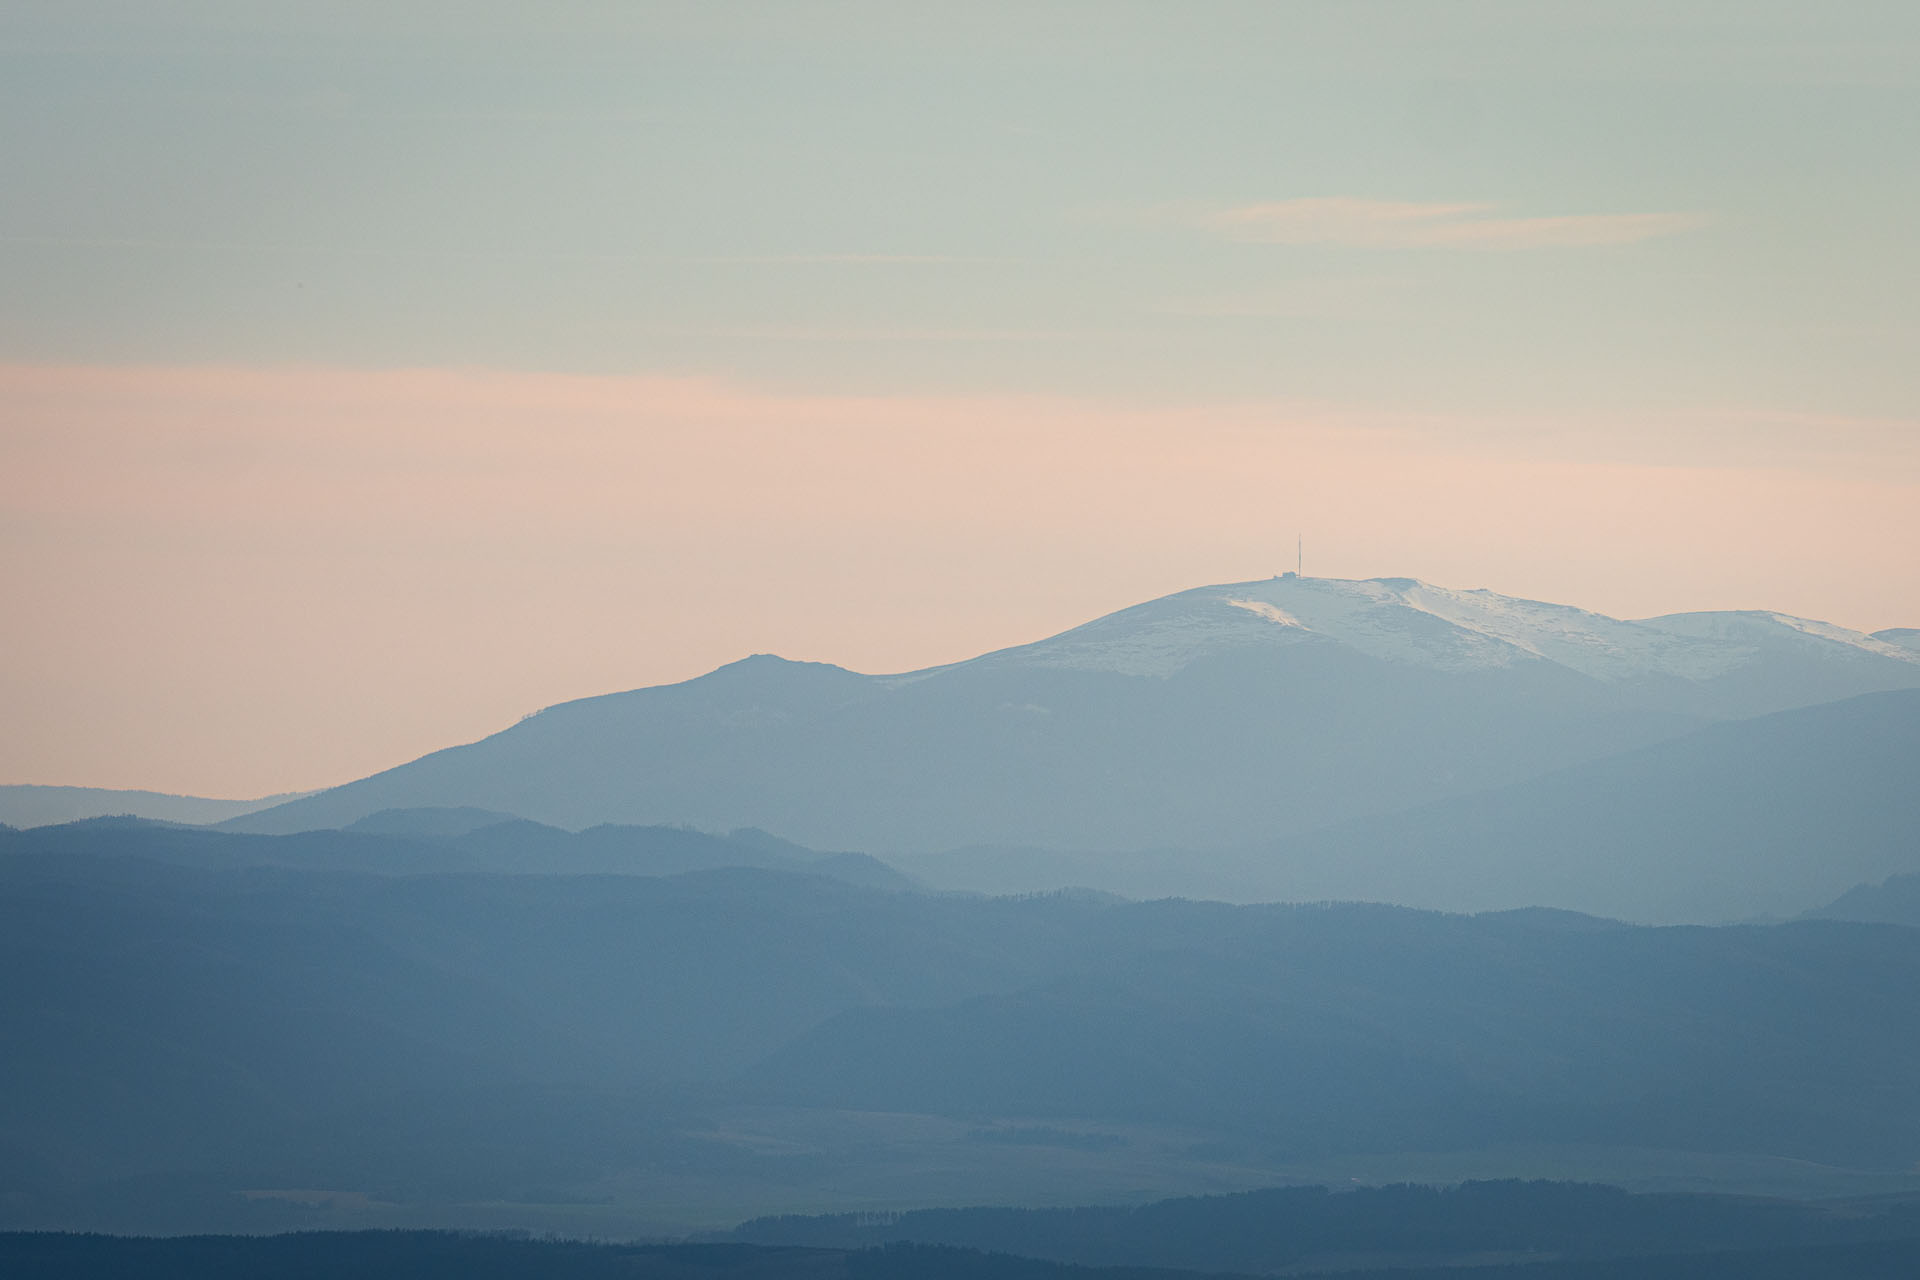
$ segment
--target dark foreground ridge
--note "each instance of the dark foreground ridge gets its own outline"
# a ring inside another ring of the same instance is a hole
[[[1178,1280],[1198,1280],[1200,1273],[1132,1268],[1088,1268],[961,1249],[901,1244],[859,1251],[731,1245],[618,1245],[437,1232],[319,1232],[260,1237],[216,1236],[141,1238],[62,1234],[0,1234],[0,1272],[20,1280],[329,1280],[336,1278],[430,1280],[738,1280]],[[1346,1274],[1405,1280],[1754,1280],[1908,1280],[1920,1266],[1920,1241],[1891,1241],[1835,1246],[1593,1261],[1361,1271]]]
[[[1920,1202],[1896,1198],[1849,1202],[1817,1202],[1688,1193],[1630,1193],[1615,1186],[1507,1179],[1440,1187],[1403,1184],[1335,1191],[1323,1186],[1269,1189],[1235,1194],[1175,1198],[1137,1206],[927,1209],[884,1217],[848,1214],[765,1218],[745,1223],[731,1235],[735,1241],[768,1245],[857,1248],[908,1243],[1004,1253],[1093,1267],[1136,1265],[1187,1271],[1260,1274],[1342,1268],[1453,1264],[1491,1258],[1579,1260],[1833,1246],[1920,1238]]]

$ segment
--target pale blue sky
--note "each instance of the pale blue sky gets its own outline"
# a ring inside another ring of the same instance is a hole
[[[1910,4],[1610,3],[776,4],[420,5],[14,4],[1,22],[0,159],[10,177],[0,216],[0,357],[16,361],[319,362],[361,366],[462,364],[592,372],[676,371],[830,390],[1034,390],[1179,400],[1278,395],[1451,410],[1700,405],[1887,417],[1920,413],[1908,366],[1919,310],[1920,9]],[[1696,221],[1636,243],[1516,247],[1242,243],[1208,224],[1220,210],[1325,198],[1487,207],[1487,218],[1687,215]]]

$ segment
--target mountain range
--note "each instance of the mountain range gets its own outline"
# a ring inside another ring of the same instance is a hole
[[[229,800],[137,790],[123,790],[74,786],[0,785],[0,824],[16,827],[35,827],[108,816],[128,816],[174,823],[211,824],[281,804],[309,793],[289,793],[248,800]]]
[[[0,835],[0,1228],[259,1229],[304,1225],[540,1224],[600,1236],[710,1226],[809,1205],[1064,1204],[1260,1186],[1335,1167],[1376,1182],[1445,1160],[1544,1164],[1590,1176],[1623,1153],[1669,1186],[1717,1170],[1725,1185],[1831,1192],[1913,1188],[1920,1110],[1909,1068],[1920,1042],[1909,1007],[1920,976],[1920,929],[1819,920],[1758,927],[1646,928],[1539,910],[1466,917],[1388,907],[1129,903],[1072,895],[993,899],[874,890],[815,874],[736,866],[674,875],[378,874],[293,867],[313,836],[195,838],[280,843],[282,864],[191,865],[146,853],[167,829],[107,823]]]
[[[388,876],[451,874],[664,876],[730,868],[754,868],[816,876],[886,890],[923,888],[915,879],[863,853],[818,853],[758,831],[742,830],[724,836],[671,827],[599,826],[575,833],[473,808],[382,811],[341,830],[316,830],[276,838],[114,816],[16,831],[0,828],[0,851],[28,858],[72,860],[76,866],[92,865],[90,859],[133,860],[216,871],[273,868],[311,872],[357,872]]]
[[[227,820],[225,829],[266,834],[347,826],[384,810],[483,808],[570,830],[605,824],[765,830],[809,848],[868,850],[938,885],[1002,892],[1082,884],[1128,894],[1179,893],[1242,899],[1366,898],[1469,910],[1543,904],[1646,920],[1716,920],[1801,912],[1861,881],[1920,868],[1907,839],[1915,804],[1906,780],[1920,727],[1920,632],[1867,633],[1770,612],[1687,613],[1629,622],[1571,607],[1397,579],[1331,580],[1290,576],[1190,590],[1123,610],[1048,639],[951,665],[889,676],[757,655],[690,681],[558,704],[491,736],[344,785]]]
[[[1072,883],[1137,898],[1183,895],[1237,901],[1371,900],[1470,912],[1547,905],[1642,922],[1706,922],[1796,915],[1861,883],[1920,869],[1914,837],[1920,822],[1920,690],[1899,690],[1707,726],[1664,741],[1498,787],[1243,846],[1202,850],[1084,851],[978,846],[893,861],[935,887],[983,892],[1034,892]]]
[[[1119,612],[1049,639],[948,666],[884,677],[758,655],[688,682],[561,703],[476,743],[450,748],[361,780],[231,820],[232,829],[270,833],[345,825],[382,809],[476,805],[571,829],[604,823],[764,829],[813,847],[920,854],[980,843],[1122,850],[1252,842],[1481,790],[1677,736],[1699,726],[1877,691],[1920,687],[1920,652],[1897,632],[1882,638],[1772,613],[1683,614],[1629,623],[1573,608],[1393,579],[1349,581],[1288,577],[1187,591]]]

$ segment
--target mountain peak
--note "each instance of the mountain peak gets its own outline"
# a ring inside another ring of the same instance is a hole
[[[346,824],[380,810],[467,806],[509,812],[556,826],[687,824],[706,831],[758,827],[815,847],[926,852],[976,845],[1135,849],[1236,844],[1480,790],[1667,738],[1706,719],[1749,716],[1887,689],[1920,687],[1920,656],[1841,628],[1770,615],[1689,615],[1628,622],[1567,606],[1398,578],[1354,580],[1293,576],[1203,586],[1132,606],[1040,642],[947,666],[884,677],[758,655],[689,681],[562,704],[505,731],[235,824],[235,830],[280,831]]]
[[[1920,652],[1895,641],[1877,639],[1836,626],[1775,614],[1695,614],[1627,621],[1571,606],[1507,596],[1487,589],[1455,590],[1405,576],[1362,579],[1312,578],[1286,572],[1273,578],[1195,588],[1133,606],[1034,644],[996,652],[976,661],[1005,665],[1082,669],[1164,678],[1203,658],[1230,651],[1332,642],[1392,664],[1458,672],[1547,662],[1608,683],[1645,678],[1711,679],[1741,668],[1769,646],[1816,644],[1907,662],[1920,662]]]

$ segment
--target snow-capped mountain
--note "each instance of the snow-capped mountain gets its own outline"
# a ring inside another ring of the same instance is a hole
[[[1787,651],[1799,651],[1811,661],[1883,658],[1920,667],[1920,649],[1824,623],[1768,612],[1689,613],[1628,622],[1566,605],[1507,597],[1484,589],[1459,591],[1405,578],[1358,580],[1303,578],[1290,573],[1267,580],[1196,588],[1123,610],[1034,644],[997,652],[978,660],[1165,677],[1200,659],[1229,651],[1318,641],[1336,643],[1385,662],[1444,671],[1469,671],[1543,660],[1610,683],[1657,677],[1707,681]]]
[[[716,832],[755,826],[816,847],[921,853],[980,843],[1103,849],[1194,848],[1257,840],[1490,788],[1668,739],[1710,723],[1920,684],[1920,653],[1896,642],[1771,613],[1693,614],[1628,622],[1565,606],[1393,579],[1344,581],[1290,577],[1190,590],[1123,610],[1056,636],[948,666],[882,677],[760,655],[687,682],[559,704],[495,735],[231,824],[269,832],[342,825],[383,809],[474,805],[575,829],[601,822],[684,824]]]

